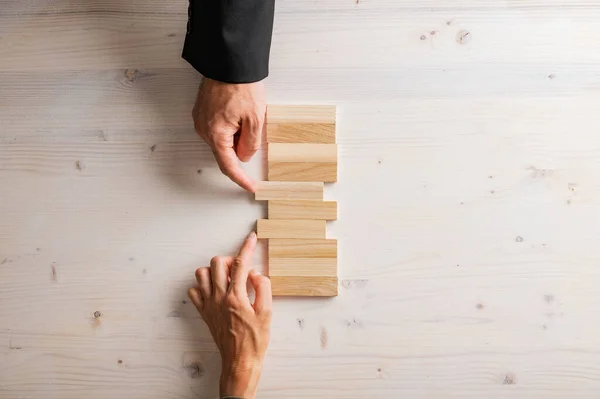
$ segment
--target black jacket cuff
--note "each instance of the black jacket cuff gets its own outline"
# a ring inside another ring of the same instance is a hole
[[[195,69],[207,78],[229,83],[248,83],[260,81],[269,75],[269,61],[274,11],[274,0],[190,0],[188,12],[188,27],[182,55]]]

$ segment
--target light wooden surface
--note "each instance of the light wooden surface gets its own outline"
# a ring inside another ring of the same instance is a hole
[[[335,144],[292,143],[271,143],[267,145],[269,163],[270,162],[294,162],[337,163],[337,145]]]
[[[270,239],[268,243],[268,256],[274,258],[338,258],[337,244],[337,240],[333,239],[298,239],[294,240],[286,239]]]
[[[300,276],[296,275],[292,276],[274,275],[270,277],[272,285],[273,297],[284,296],[317,297],[334,297],[338,295],[339,284],[337,276],[319,276],[315,275],[309,276]]]
[[[267,124],[301,124],[305,123],[314,124],[327,124],[331,125],[336,123],[336,105],[331,105],[327,106],[322,104],[309,105],[289,104],[269,104],[267,107],[267,116],[266,120]]]
[[[337,201],[331,201],[295,200],[297,201],[276,200],[268,202],[268,219],[298,219],[303,220],[312,219],[335,220],[337,219]]]
[[[335,277],[337,278],[337,258],[313,258],[270,258],[268,263],[269,275],[270,277],[277,276],[307,276],[316,277],[320,276]]]
[[[336,144],[294,143],[271,143],[267,144],[268,174],[269,181],[333,182],[337,181],[337,168],[338,150]]]
[[[597,398],[600,387],[600,72],[600,4],[590,0],[278,0],[268,92],[270,103],[338,104],[339,179],[325,194],[340,201],[339,220],[327,229],[339,242],[340,296],[333,299],[276,299],[271,342],[260,387],[260,398],[445,398],[534,399]],[[233,253],[257,219],[266,216],[266,203],[255,202],[220,175],[209,151],[195,135],[189,118],[199,76],[180,59],[187,12],[185,0],[0,0],[0,399],[29,398],[216,398],[219,355],[204,325],[184,296],[196,267],[206,265],[213,255]],[[264,153],[245,166],[255,178],[263,178]],[[254,260],[261,266],[264,250]]]
[[[268,173],[268,179],[272,181],[333,182],[337,181],[337,166],[338,152],[336,144],[292,143],[270,143],[267,145]]]
[[[323,124],[309,123],[295,124],[291,123],[273,124],[267,124],[266,131],[266,141],[269,143],[321,143],[330,144],[335,143],[335,133],[336,131],[335,124]]]
[[[283,182],[259,181],[255,195],[255,199],[260,201],[273,200],[322,200],[324,196],[324,182]]]
[[[326,239],[326,220],[293,220],[271,219],[261,219],[257,221],[257,235],[259,239],[279,238],[282,239]]]

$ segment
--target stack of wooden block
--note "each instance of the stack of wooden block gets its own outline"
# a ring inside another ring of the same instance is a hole
[[[255,199],[268,201],[268,219],[258,220],[257,233],[259,238],[268,239],[269,274],[273,289],[273,295],[290,296],[336,296],[338,292],[337,261],[337,240],[326,238],[326,221],[337,219],[337,201],[324,201],[324,183],[337,181],[337,146],[335,142],[336,120],[336,110],[334,106],[268,106],[267,118],[268,181],[260,183]]]

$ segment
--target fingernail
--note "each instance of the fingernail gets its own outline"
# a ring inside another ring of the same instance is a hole
[[[251,231],[248,236],[247,238],[250,239],[254,238],[256,236],[256,232],[255,231]]]
[[[256,270],[257,269],[252,269],[251,271],[252,275],[256,276],[261,275],[260,271]]]

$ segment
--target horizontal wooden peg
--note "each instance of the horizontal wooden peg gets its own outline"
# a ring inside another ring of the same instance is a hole
[[[311,296],[332,297],[338,295],[338,281],[337,277],[305,276],[271,276],[272,294],[275,296]]]
[[[267,143],[311,143],[334,144],[336,141],[335,132],[336,134],[336,124],[300,123],[283,123],[281,124],[267,124]]]
[[[276,123],[309,123],[330,124],[334,124],[336,120],[336,107],[331,105],[268,105],[267,108],[266,120],[267,124]]]
[[[337,144],[331,144],[297,143],[268,143],[268,162],[301,162],[324,163],[337,163]]]
[[[257,232],[258,238],[264,239],[267,238],[298,238],[298,239],[307,238],[317,239],[326,237],[326,221],[322,220],[286,220],[262,219],[257,221]]]
[[[333,144],[310,144],[302,143],[298,144],[280,143],[270,143],[268,146],[268,179],[271,181],[298,181],[307,182],[314,181],[333,182],[337,181],[337,145]]]
[[[268,253],[269,259],[274,258],[337,258],[337,240],[333,239],[270,239],[268,242]]]
[[[337,258],[269,258],[269,276],[322,276],[337,277]]]
[[[255,200],[323,200],[324,186],[323,182],[279,182],[263,181],[258,183],[258,187],[255,194]]]
[[[318,163],[304,162],[290,163],[268,162],[268,179],[271,181],[284,181],[293,180],[301,182],[319,181],[329,183],[337,181],[337,163]]]
[[[337,202],[333,201],[295,200],[297,201],[276,200],[268,201],[268,218],[273,219],[313,220],[337,220]]]

